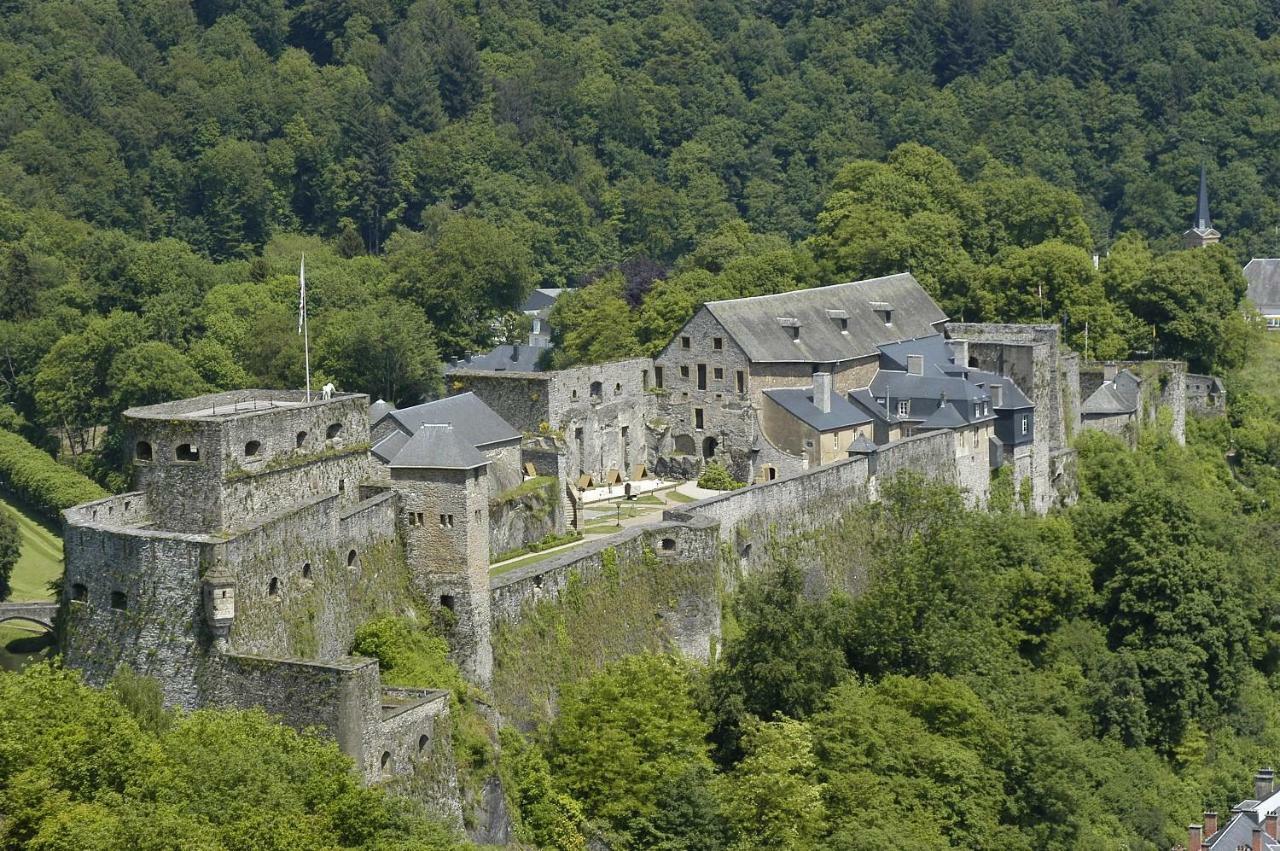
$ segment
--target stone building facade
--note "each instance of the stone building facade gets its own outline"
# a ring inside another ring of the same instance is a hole
[[[405,482],[384,483],[369,460],[368,398],[352,394],[309,400],[299,391],[233,391],[126,411],[137,489],[65,511],[65,622],[61,643],[65,663],[82,671],[87,681],[101,686],[124,664],[159,681],[166,704],[192,709],[204,706],[262,706],[298,727],[315,726],[331,734],[371,782],[386,782],[419,769],[452,777],[451,749],[429,746],[449,706],[439,693],[400,690],[393,696],[380,689],[376,661],[348,656],[355,628],[371,618],[430,604],[477,576],[485,591],[465,629],[469,634],[488,635],[487,545],[469,540],[446,570],[407,543],[405,498],[416,496],[418,479],[453,475],[427,470]],[[467,488],[443,484],[456,516],[479,510],[482,528],[487,495],[471,498]],[[459,643],[459,661],[481,682],[487,669],[484,642]],[[457,802],[441,799],[444,814],[456,816]]]

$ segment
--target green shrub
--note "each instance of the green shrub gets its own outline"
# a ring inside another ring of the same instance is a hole
[[[445,640],[427,629],[405,618],[390,616],[370,621],[357,628],[352,653],[378,659],[383,684],[395,686],[448,689],[460,697],[465,691],[465,685],[458,670],[447,658],[448,648]]]
[[[60,512],[78,504],[104,498],[109,493],[83,475],[62,464],[17,434],[0,430],[0,486],[12,491],[18,498],[51,521],[58,522]]]
[[[711,490],[720,490],[724,491],[737,489],[743,487],[744,483],[734,479],[723,465],[717,461],[712,461],[704,469],[697,482],[698,487]]]

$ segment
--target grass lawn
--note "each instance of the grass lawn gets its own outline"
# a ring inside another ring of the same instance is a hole
[[[16,601],[53,599],[46,584],[59,577],[63,569],[63,550],[61,538],[10,503],[0,499],[0,508],[14,518],[18,524],[21,546],[20,556],[11,578],[12,591],[10,599]]]
[[[1263,332],[1260,344],[1253,348],[1250,355],[1248,368],[1241,371],[1238,381],[1248,389],[1262,396],[1273,399],[1280,399],[1280,332]]]
[[[672,490],[666,493],[666,497],[671,501],[677,503],[687,503],[696,501],[696,498],[675,490]]]

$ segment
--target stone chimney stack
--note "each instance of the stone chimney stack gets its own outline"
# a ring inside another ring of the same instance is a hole
[[[968,367],[968,340],[949,340],[948,343],[952,356],[953,362],[956,366],[963,367]]]
[[[1269,768],[1263,768],[1255,776],[1254,799],[1260,802],[1265,800],[1270,797],[1274,790],[1274,771]]]
[[[907,361],[908,368],[907,370],[908,374],[916,376],[922,376],[923,372],[923,355],[919,354],[908,354]]]
[[[1193,824],[1188,826],[1188,838],[1187,851],[1202,851],[1202,825],[1197,824]]]
[[[996,383],[989,386],[991,398],[993,408],[1001,406],[1003,403],[1003,384]]]
[[[1203,816],[1205,838],[1211,836],[1218,831],[1218,814],[1214,811],[1204,811]]]
[[[1280,838],[1280,816],[1274,811],[1266,815],[1264,822],[1264,828],[1268,836],[1274,839]]]
[[[1113,381],[1118,373],[1118,366],[1113,363],[1107,363],[1103,365],[1103,375],[1104,381]]]
[[[821,413],[830,413],[832,402],[832,375],[828,372],[813,373],[813,402]]]
[[[519,344],[512,344],[512,351],[510,357],[510,362],[516,362],[519,360],[520,346]]]

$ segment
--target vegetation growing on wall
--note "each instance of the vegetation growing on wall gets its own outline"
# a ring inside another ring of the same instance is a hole
[[[578,570],[570,574],[566,587],[555,600],[545,599],[529,604],[518,624],[497,624],[494,633],[494,704],[508,721],[526,729],[548,721],[555,712],[562,688],[596,671],[603,662],[640,652],[659,652],[672,647],[672,625],[662,618],[682,596],[709,598],[715,594],[717,567],[713,560],[697,565],[660,558],[649,548],[606,549],[600,556],[600,574],[587,579]]]

